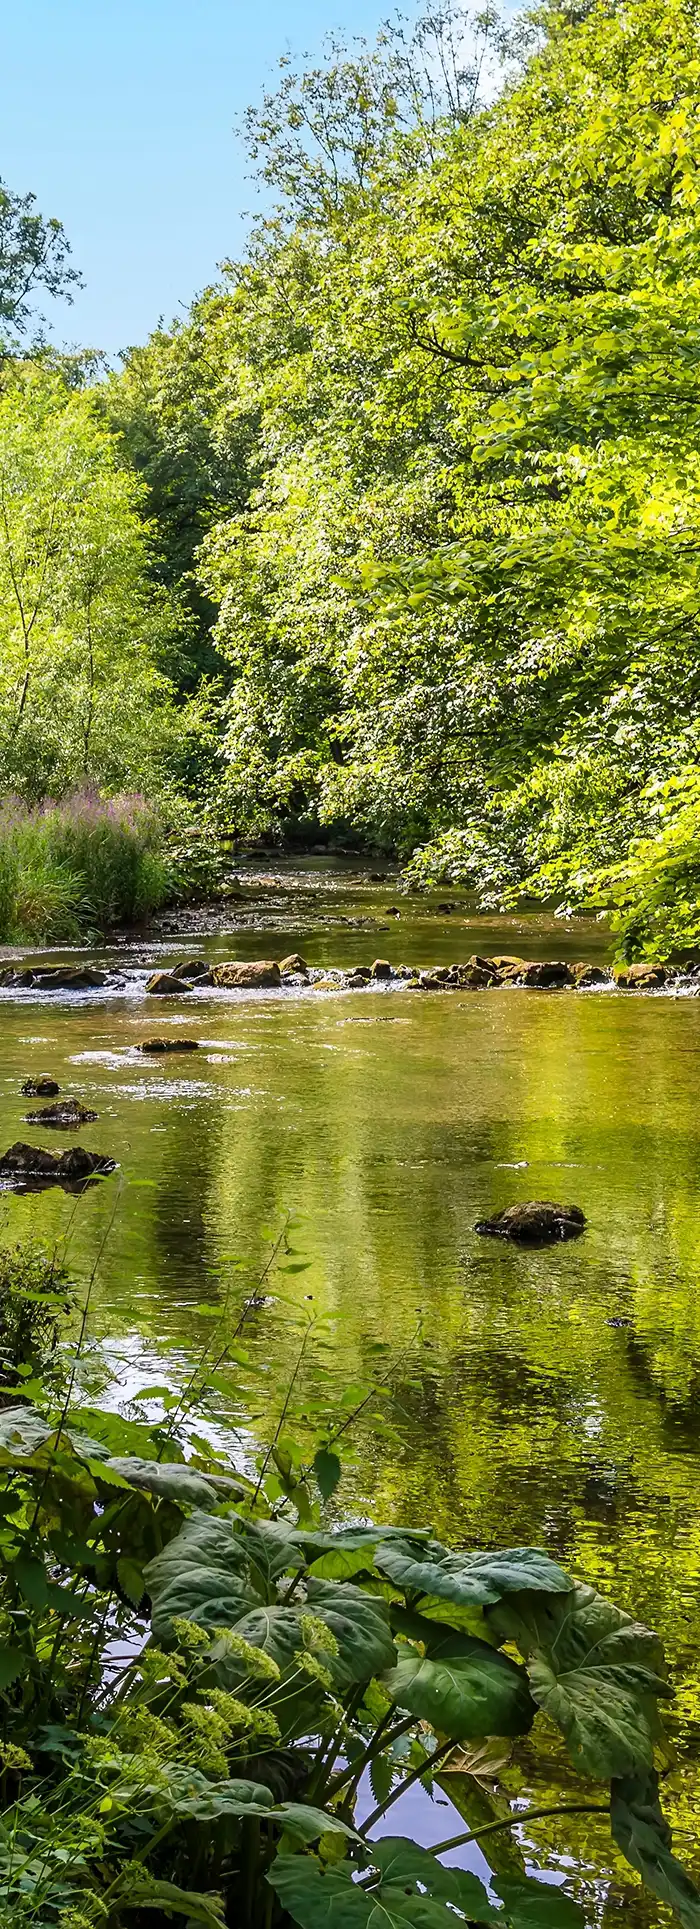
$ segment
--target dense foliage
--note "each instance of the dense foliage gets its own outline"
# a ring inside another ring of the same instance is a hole
[[[536,1548],[452,1552],[423,1529],[322,1524],[342,1477],[343,1444],[357,1412],[387,1392],[387,1374],[336,1404],[300,1396],[299,1367],[318,1333],[313,1313],[303,1318],[297,1366],[280,1402],[275,1432],[244,1468],[198,1432],[232,1368],[249,1377],[243,1315],[230,1335],[224,1313],[199,1364],[181,1385],[143,1389],[141,1399],[160,1404],[161,1418],[147,1422],[79,1402],[80,1362],[89,1317],[89,1288],[77,1339],[61,1351],[62,1389],[49,1334],[42,1363],[39,1321],[54,1319],[66,1289],[53,1261],[32,1252],[26,1262],[27,1354],[16,1341],[10,1355],[16,1376],[0,1410],[0,1759],[0,1895],[7,1929],[82,1929],[105,1921],[119,1927],[143,1909],[156,1924],[175,1914],[211,1929],[289,1921],[310,1929],[330,1919],[360,1929],[382,1916],[413,1929],[446,1929],[453,1920],[522,1929],[583,1929],[596,1898],[579,1882],[582,1902],[527,1875],[516,1832],[531,1819],[594,1816],[624,1859],[688,1929],[697,1929],[700,1897],[675,1856],[659,1802],[657,1763],[667,1750],[656,1707],[670,1692],[657,1638]],[[374,1833],[400,1794],[417,1783],[446,1788],[467,1825],[426,1853],[406,1837]],[[571,1766],[558,1801],[509,1801],[506,1766],[512,1753],[558,1732]],[[491,1885],[440,1858],[471,1840],[483,1846]],[[356,1814],[359,1783],[369,1774],[373,1805],[360,1824]],[[22,1257],[16,1252],[1,1263],[18,1291]],[[282,1258],[285,1235],[273,1246],[264,1275]]]
[[[110,403],[167,528],[171,556],[181,552],[219,612],[213,637],[226,665],[225,776],[233,820],[241,827],[352,832],[414,856],[414,872],[472,883],[491,902],[526,887],[570,902],[591,891],[621,897],[628,948],[643,926],[658,943],[694,941],[677,892],[667,927],[646,903],[655,852],[630,862],[635,839],[656,839],[659,788],[666,785],[665,830],[697,754],[697,277],[698,7],[600,0],[579,10],[547,6],[527,34],[508,43],[487,14],[471,30],[474,58],[465,72],[463,19],[428,15],[411,39],[388,27],[375,51],[330,49],[326,66],[298,76],[285,64],[281,86],[247,121],[254,156],[280,199],[276,214],[257,225],[248,253],[169,338],[162,334],[130,357]],[[496,104],[479,105],[479,74],[497,54],[502,64]],[[689,832],[687,785],[681,826],[670,832],[676,848]]]
[[[472,18],[450,7],[384,28],[375,47],[329,45],[324,63],[298,73],[285,57],[279,87],[245,117],[249,152],[275,205],[254,226],[246,253],[170,332],[161,328],[108,379],[79,358],[5,359],[0,396],[0,759],[4,785],[34,802],[89,780],[107,794],[132,786],[211,802],[234,830],[363,841],[400,851],[416,878],[459,881],[498,905],[524,892],[614,906],[624,952],[680,950],[697,942],[698,106],[698,0],[597,0],[580,8],[550,1],[508,33],[489,9]],[[0,313],[26,334],[36,291],[71,292],[64,236],[5,190],[0,198]]]

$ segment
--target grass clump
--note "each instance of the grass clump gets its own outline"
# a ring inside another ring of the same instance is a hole
[[[161,819],[140,795],[128,795],[107,800],[86,789],[57,802],[50,800],[38,806],[27,806],[20,798],[8,798],[0,808],[0,941],[73,942],[118,925],[139,922],[161,906],[172,893],[174,879],[163,849],[164,831]]]

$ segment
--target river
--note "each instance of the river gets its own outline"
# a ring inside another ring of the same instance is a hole
[[[0,1141],[66,1144],[23,1124],[22,1079],[43,1069],[100,1113],[78,1140],[117,1159],[120,1171],[76,1200],[58,1191],[2,1199],[3,1237],[69,1238],[70,1268],[84,1282],[100,1246],[85,1382],[103,1400],[131,1399],[153,1381],[178,1383],[211,1334],[212,1308],[226,1303],[234,1320],[288,1219],[288,1246],[266,1282],[272,1295],[249,1315],[247,1337],[257,1371],[253,1397],[229,1383],[246,1441],[276,1415],[299,1340],[293,1310],[328,1321],[309,1378],[317,1392],[321,1365],[339,1390],[395,1363],[386,1430],[362,1429],[338,1495],[345,1510],[428,1525],[457,1544],[540,1543],[664,1635],[679,1690],[671,1722],[680,1757],[668,1791],[678,1851],[700,1877],[700,1224],[700,1001],[691,997],[570,991],[189,993],[173,1000],[146,999],[129,989],[83,995],[1,994]],[[226,911],[227,931],[168,933],[103,955],[165,964],[183,956],[278,957],[299,947],[311,963],[448,961],[484,951],[604,960],[609,940],[601,925],[536,916],[515,921],[438,912],[436,899],[396,897],[397,883],[326,868],[321,860],[244,878],[244,898]],[[596,1823],[532,1829],[535,1858],[553,1873],[577,1866],[598,1877],[602,1922],[651,1923],[667,1920],[623,1880]],[[512,1200],[546,1197],[582,1205],[589,1225],[580,1241],[530,1252],[476,1236],[474,1222]],[[153,1031],[197,1037],[197,1055],[145,1060],[134,1044]],[[552,1745],[548,1785],[562,1785],[562,1765]]]

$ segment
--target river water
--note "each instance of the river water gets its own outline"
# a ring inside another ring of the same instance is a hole
[[[69,1237],[69,1266],[84,1281],[104,1240],[95,1286],[86,1374],[94,1396],[125,1402],[154,1381],[178,1384],[212,1334],[212,1308],[226,1304],[234,1321],[289,1216],[288,1245],[265,1282],[271,1295],[248,1316],[247,1337],[257,1372],[252,1395],[229,1383],[246,1442],[276,1418],[299,1342],[296,1313],[327,1320],[307,1374],[317,1395],[324,1371],[339,1391],[395,1363],[385,1431],[367,1425],[338,1492],[341,1508],[426,1525],[456,1544],[540,1543],[664,1635],[679,1690],[671,1722],[679,1756],[666,1793],[679,1851],[700,1876],[700,1219],[700,999],[594,991],[188,993],[173,1000],[145,999],[131,989],[81,996],[1,994],[0,1143],[26,1138],[58,1149],[68,1141],[22,1124],[21,1080],[43,1069],[100,1113],[78,1140],[117,1159],[120,1171],[76,1200],[57,1191],[2,1199],[2,1236]],[[226,931],[174,933],[118,950],[120,960],[165,963],[184,956],[278,957],[299,947],[311,963],[442,962],[482,951],[604,960],[608,938],[600,925],[535,917],[511,922],[438,912],[436,900],[396,898],[396,883],[330,872],[320,862],[244,881],[244,898],[225,912]],[[621,1876],[603,1825],[595,1821],[531,1827],[534,1858],[554,1874],[576,1869],[598,1879],[599,1919],[638,1925],[668,1920]],[[550,1198],[582,1205],[589,1225],[581,1240],[541,1251],[519,1250],[475,1235],[474,1221],[517,1199]],[[134,1046],[152,1031],[197,1037],[201,1050],[189,1057],[143,1059]],[[552,1742],[543,1786],[566,1789],[565,1769]],[[510,1785],[529,1790],[527,1760]],[[531,1787],[543,1789],[541,1761]]]

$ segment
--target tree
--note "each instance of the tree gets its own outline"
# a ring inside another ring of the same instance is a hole
[[[176,751],[177,729],[171,689],[159,666],[159,653],[178,617],[164,593],[154,596],[148,573],[149,540],[140,515],[141,486],[119,466],[115,444],[100,422],[93,394],[69,389],[60,374],[40,364],[20,367],[6,380],[0,396],[0,766],[3,790],[16,790],[32,801],[85,781],[113,791],[127,785],[157,786]]]
[[[4,359],[17,352],[33,321],[38,323],[40,333],[43,318],[35,313],[36,298],[42,293],[72,301],[72,288],[81,285],[80,274],[69,264],[70,248],[62,224],[55,218],[46,219],[36,211],[36,198],[32,193],[18,194],[0,181],[0,358]]]

